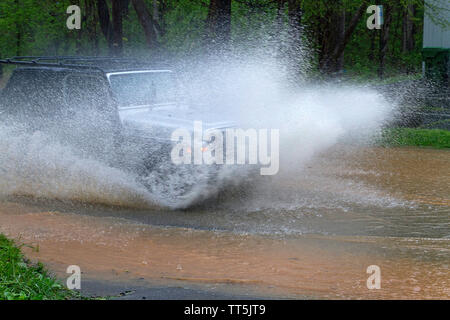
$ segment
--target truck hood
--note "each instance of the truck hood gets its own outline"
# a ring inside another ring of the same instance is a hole
[[[224,129],[236,126],[235,122],[228,119],[221,113],[213,112],[206,112],[202,110],[190,107],[175,105],[177,104],[167,104],[163,105],[144,106],[124,108],[119,108],[119,114],[122,124],[126,128],[155,134],[155,130],[159,132],[158,136],[165,135],[172,132],[177,129],[186,129],[191,132],[194,127],[194,121],[202,121],[203,130],[214,129]]]

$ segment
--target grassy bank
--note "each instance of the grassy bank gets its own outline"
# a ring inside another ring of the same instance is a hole
[[[0,234],[0,300],[55,300],[74,299],[79,298],[79,294],[73,291],[69,290],[58,281],[49,275],[48,272],[41,263],[36,264],[32,264],[24,258],[20,250],[21,246],[18,245],[4,236]]]
[[[381,139],[380,144],[386,146],[418,146],[423,147],[446,148],[450,148],[450,131],[446,130],[434,129],[427,129],[405,128],[391,128],[385,130],[382,135]]]

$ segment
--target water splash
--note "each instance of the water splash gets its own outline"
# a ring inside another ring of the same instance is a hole
[[[205,59],[200,63],[179,62],[178,67],[183,66],[179,76],[188,101],[197,111],[199,115],[208,110],[237,123],[239,127],[259,129],[280,129],[280,172],[276,180],[280,181],[285,176],[301,178],[302,168],[317,155],[339,142],[356,143],[367,143],[391,116],[394,108],[375,90],[364,87],[309,83],[305,77],[292,77],[294,71],[276,54],[264,50],[267,46],[250,52]],[[2,123],[0,127],[0,195],[23,195],[104,203],[113,205],[185,208],[204,200],[215,194],[231,183],[235,185],[251,178],[246,170],[224,170],[213,185],[197,185],[187,197],[178,199],[175,194],[179,184],[183,184],[194,176],[209,171],[201,168],[189,176],[178,170],[162,170],[163,176],[151,173],[141,178],[131,171],[112,164],[116,155],[110,154],[100,160],[78,150],[61,137],[37,131],[29,133],[15,123]],[[127,156],[139,159],[142,155],[140,150],[133,150],[133,146],[127,146]],[[270,190],[273,178],[258,179],[258,184],[266,184]],[[296,62],[303,64],[303,69],[307,69],[308,65],[302,52]],[[169,188],[160,188],[160,180],[170,181]],[[172,168],[173,164],[167,163],[167,168]]]
[[[152,206],[157,205],[145,188],[136,183],[132,175],[94,159],[84,158],[74,152],[71,148],[60,143],[54,138],[42,132],[29,133],[20,126],[7,126],[3,124],[0,130],[0,195],[7,196],[28,196],[59,199],[60,200],[74,200],[86,202],[128,206]]]

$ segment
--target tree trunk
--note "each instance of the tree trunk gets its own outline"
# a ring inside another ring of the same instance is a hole
[[[128,16],[129,12],[129,10],[130,0],[121,0],[122,2],[122,17],[124,18]]]
[[[338,58],[342,56],[346,46],[347,45],[361,18],[365,12],[367,8],[367,6],[368,0],[363,0],[362,4],[360,6],[353,16],[352,17],[347,28],[343,34],[342,40],[338,42],[334,49],[333,53],[329,59],[332,61],[335,60],[336,62]]]
[[[376,33],[374,29],[370,34],[370,47],[369,56],[368,56],[370,61],[374,61],[375,57],[375,48],[377,35],[377,31]]]
[[[405,9],[403,15],[403,30],[402,35],[403,33],[402,42],[402,49],[403,53],[407,53],[412,51],[413,49],[414,51],[414,21],[411,19],[413,18],[415,14],[415,10],[414,5],[408,5]]]
[[[98,55],[98,49],[97,24],[97,17],[95,13],[95,1],[93,0],[84,0],[84,4],[86,9],[86,27],[90,46],[90,52],[94,55]]]
[[[138,19],[144,31],[146,39],[147,44],[149,49],[153,49],[157,47],[157,37],[156,30],[157,26],[155,21],[152,17],[148,9],[143,0],[131,0],[138,17]]]
[[[396,57],[397,42],[398,43],[399,41],[401,45],[402,43],[402,38],[403,36],[401,28],[403,28],[403,20],[404,9],[400,2],[399,4],[398,4],[393,5],[391,16],[392,14],[392,23],[390,33],[391,33],[390,37],[393,44],[390,49],[390,54],[392,57]]]
[[[153,0],[152,7],[153,5],[153,19],[156,21],[158,21],[159,15],[158,0]]]
[[[121,56],[123,49],[123,32],[122,19],[123,5],[122,0],[112,0],[112,15],[113,41],[112,54],[115,56]]]
[[[20,56],[21,54],[22,33],[22,28],[21,23],[17,20],[15,21],[16,33],[16,56]],[[14,1],[16,10],[20,9],[19,8],[19,0],[16,0]],[[17,16],[16,17],[17,19]]]
[[[113,43],[113,30],[112,25],[110,21],[109,9],[106,0],[97,0],[97,6],[98,14],[101,30],[107,41],[110,52],[112,51]]]
[[[20,56],[21,55],[21,51],[22,33],[21,28],[19,24],[17,22],[16,25],[16,56]]]
[[[336,31],[337,35],[337,41],[336,46],[343,42],[344,41],[345,31],[345,9],[342,9],[340,13],[337,16],[337,26]],[[342,51],[339,56],[336,57],[336,65],[334,69],[335,72],[339,72],[343,70],[344,66],[344,51]]]
[[[166,31],[166,22],[165,15],[168,9],[168,7],[167,2],[172,0],[159,0],[159,10],[158,23],[160,27],[159,30],[160,36],[164,36],[164,35]]]
[[[385,73],[386,55],[388,47],[389,35],[390,26],[392,21],[392,8],[389,4],[385,4],[384,7],[385,8],[384,13],[384,21],[381,32],[380,39],[380,45],[379,60],[378,77],[383,78]]]
[[[321,71],[326,74],[334,73],[340,70],[343,66],[343,58],[344,50],[361,18],[367,8],[367,4],[368,0],[364,0],[350,21],[347,28],[345,28],[345,12],[341,1],[335,1],[334,6],[327,11],[325,19],[327,32],[322,42],[321,49],[321,53],[319,61],[319,66]]]
[[[331,73],[333,68],[332,66],[333,62],[331,56],[333,43],[335,39],[335,27],[332,22],[336,8],[338,0],[332,0],[324,3],[326,8],[324,12],[319,15],[318,27],[319,55],[319,68],[323,73],[327,74]]]

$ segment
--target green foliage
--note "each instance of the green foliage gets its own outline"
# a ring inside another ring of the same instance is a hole
[[[425,129],[403,128],[393,128],[391,129],[387,129],[383,132],[380,143],[381,145],[392,146],[419,146],[423,147],[446,148],[450,148],[450,131],[446,130],[432,129]]]
[[[202,38],[204,27],[204,22],[207,17],[208,9],[206,5],[202,5],[203,2],[199,1],[173,0],[167,2],[168,7],[167,8],[164,16],[165,28],[165,33],[161,37],[160,42],[163,48],[165,48],[172,53],[194,53],[199,51],[202,47]]]
[[[36,1],[32,0],[2,0],[0,3],[0,30],[2,30],[2,35],[0,38],[0,55],[5,56],[9,56],[31,54],[56,54],[64,51],[68,51],[72,41],[66,42],[69,37],[69,30],[65,27],[66,19],[66,8],[71,4],[70,0],[55,1],[49,0]]]
[[[77,1],[65,0],[1,0],[0,5],[0,57],[19,55],[61,55],[82,54],[87,55],[108,54],[108,46],[101,31],[94,0]],[[158,31],[159,52],[176,56],[195,54],[204,50],[203,40],[205,25],[209,4],[207,0],[144,0],[151,15],[156,2],[158,14],[155,18],[162,29]],[[392,8],[393,20],[390,28],[385,73],[387,77],[402,73],[418,73],[421,69],[421,57],[424,4],[423,0],[380,0],[379,4],[388,3]],[[277,1],[269,0],[232,0],[232,43],[236,45],[244,43],[250,47],[264,46],[268,48],[277,41],[282,44],[286,40],[277,28],[277,23],[287,24],[288,9],[287,2],[280,12]],[[333,12],[345,12],[345,20],[347,25],[361,4],[361,0],[298,0],[297,4],[302,10],[301,21],[304,43],[311,55],[312,67],[317,68],[318,54],[322,37],[332,30],[324,26],[334,26],[331,16]],[[368,30],[365,23],[368,16],[365,12],[344,51],[344,73],[350,76],[374,77],[377,73],[380,30]],[[124,55],[139,55],[149,53],[147,47],[143,31],[131,2],[127,14],[123,20]],[[414,5],[414,48],[411,52],[402,49],[403,15],[408,5]],[[73,3],[81,4],[82,18],[82,30],[67,30],[66,25],[66,8]],[[426,14],[436,15],[431,8]],[[261,41],[262,37],[269,40],[268,44]],[[111,9],[111,0],[106,1]],[[86,8],[87,3],[91,4],[90,9]]]
[[[53,300],[72,299],[79,298],[79,294],[67,289],[60,283],[49,275],[42,263],[32,264],[23,257],[20,250],[21,246],[16,245],[5,237],[0,234],[0,300]]]

